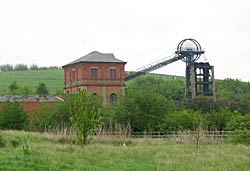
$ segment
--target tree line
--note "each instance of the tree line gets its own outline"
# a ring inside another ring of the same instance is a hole
[[[17,82],[15,81],[14,81],[9,85],[7,90],[4,90],[0,91],[0,95],[31,95],[38,95],[43,96],[50,95],[49,89],[47,87],[45,83],[38,83],[38,84],[35,88],[35,89],[30,86],[19,86]],[[62,92],[58,92],[58,94],[62,94]]]
[[[29,66],[26,64],[19,64],[15,65],[7,64],[2,64],[4,65],[0,65],[0,71],[4,72],[13,71],[22,71],[37,70],[61,70],[62,68],[58,66],[48,66],[50,67],[43,66],[39,66],[35,64],[33,64]]]
[[[116,130],[119,128],[124,128],[131,132],[158,131],[162,132],[177,131],[194,130],[201,129],[210,131],[215,130],[227,130],[237,132],[237,137],[239,142],[250,143],[250,87],[249,83],[244,83],[237,80],[229,79],[218,81],[216,92],[217,96],[215,100],[209,97],[197,97],[193,99],[186,99],[183,79],[171,79],[164,77],[147,75],[149,76],[137,78],[127,83],[127,89],[126,94],[121,96],[121,100],[114,105],[106,106],[101,105],[101,101],[96,97],[88,96],[86,91],[73,95],[66,95],[63,102],[60,102],[55,105],[47,106],[41,104],[41,108],[33,113],[31,119],[33,126],[31,129],[38,131],[52,131],[58,129],[64,129],[73,127],[76,132],[78,139],[85,145],[89,134],[97,130]],[[2,129],[6,128],[2,124]]]

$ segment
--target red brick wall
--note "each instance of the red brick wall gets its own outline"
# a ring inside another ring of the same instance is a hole
[[[40,102],[19,102],[19,104],[20,104],[24,107],[27,112],[28,112],[29,116],[31,116],[33,111],[35,110],[39,110],[40,108]],[[48,105],[53,105],[57,103],[58,102],[43,102],[43,104]],[[0,109],[1,107],[4,102],[0,102]]]
[[[100,98],[103,94],[103,92],[106,96],[106,104],[110,104],[110,97],[111,93],[115,93],[119,98],[122,91],[121,90],[124,86],[125,88],[125,77],[124,68],[125,64],[123,63],[80,63],[76,64],[64,67],[64,71],[65,93],[74,93],[78,91],[80,90],[78,89],[85,89],[90,93],[88,94],[97,93]],[[110,68],[116,68],[116,79],[111,81],[110,76]],[[95,79],[91,78],[91,68],[94,67],[98,68],[97,71],[97,78]],[[103,87],[106,87],[106,93],[101,91]],[[73,76],[73,73],[75,73],[75,76]],[[75,78],[74,80],[72,79]]]
[[[122,63],[78,63],[80,64],[76,64],[69,66],[64,67],[64,80],[65,84],[66,84],[71,81],[82,80],[93,80],[91,77],[91,67],[94,67],[98,68],[97,73],[97,79],[94,80],[110,80],[110,69],[111,67],[115,67],[116,69],[116,80],[122,81],[124,82],[125,81],[124,68],[124,64]],[[75,70],[75,74],[77,75],[74,77],[78,79],[72,80],[73,76],[72,75],[74,69]]]
[[[21,104],[28,113],[29,120],[29,124],[30,128],[32,128],[33,130],[34,126],[32,120],[32,114],[35,110],[39,110],[40,108],[40,102],[19,102],[19,104]],[[53,105],[57,103],[58,102],[43,102],[44,105]],[[1,107],[4,102],[0,102],[0,109]]]
[[[107,91],[106,96],[106,104],[108,104],[109,106],[110,102],[110,97],[112,93],[115,93],[117,96],[118,98],[118,100],[123,92],[122,91],[122,87],[120,86],[107,86],[106,93]]]
[[[88,87],[87,85],[87,90],[90,95],[94,93],[97,93],[99,97],[100,96],[102,95],[102,86],[98,85],[89,85]]]

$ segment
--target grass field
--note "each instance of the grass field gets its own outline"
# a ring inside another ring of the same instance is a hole
[[[4,72],[0,72],[0,81],[1,79],[0,86],[0,91],[3,90],[8,90],[9,85],[15,81],[16,81],[18,86],[24,87],[25,86],[29,86],[35,89],[38,85],[40,83],[45,83],[51,94],[55,94],[57,90],[63,90],[64,82],[64,78],[63,74],[64,74],[63,70],[39,70],[35,71],[22,71]]]
[[[64,71],[62,70],[39,70],[33,71],[18,71],[4,72],[0,72],[0,91],[7,90],[8,90],[9,85],[16,81],[18,86],[24,87],[25,86],[29,86],[33,88],[35,90],[39,83],[45,83],[47,87],[49,90],[50,94],[55,94],[59,89],[62,93],[63,92],[64,80]],[[156,77],[161,77],[167,79],[173,79],[173,76],[164,75],[152,74]],[[180,79],[184,79],[181,77],[174,77]]]
[[[224,142],[211,143],[207,144],[202,144],[198,150],[194,144],[177,144],[165,139],[132,139],[130,144],[125,146],[114,142],[94,142],[84,148],[77,145],[66,144],[62,144],[62,139],[51,135],[25,132],[20,132],[2,131],[2,136],[6,141],[6,147],[0,148],[0,170],[3,171],[29,171],[34,170],[38,171],[42,170],[65,171],[73,170],[86,171],[168,171],[250,171],[250,147],[243,145],[237,145]],[[27,140],[25,144],[25,139]]]

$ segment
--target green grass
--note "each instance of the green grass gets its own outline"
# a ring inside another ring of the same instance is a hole
[[[12,84],[15,80],[17,83],[17,85],[22,87],[27,86],[31,87],[35,90],[39,83],[45,83],[47,87],[49,90],[50,94],[55,94],[59,89],[62,93],[63,92],[64,80],[64,71],[62,70],[34,70],[30,71],[18,71],[4,72],[0,72],[0,81],[1,79],[0,86],[0,92],[6,90],[8,90],[10,84]],[[173,79],[173,76],[166,75],[152,74],[148,74],[157,77],[161,77],[167,79]],[[180,79],[184,79],[181,77],[176,77],[176,78]]]
[[[38,85],[40,83],[45,83],[51,94],[55,94],[57,90],[63,90],[64,82],[64,74],[63,70],[38,70],[36,71],[22,71],[4,72],[0,72],[0,81],[1,79],[0,86],[0,91],[7,90],[8,90],[9,85],[15,81],[16,81],[18,86],[24,87],[25,86],[29,86],[33,88],[34,90]]]
[[[13,170],[24,171],[37,170],[35,171],[45,170],[62,171],[60,170],[99,171],[173,171],[244,171],[242,170],[248,171],[250,167],[250,146],[238,145],[222,142],[203,144],[198,150],[194,144],[175,144],[168,140],[160,139],[132,139],[132,144],[125,146],[110,142],[102,143],[94,142],[83,149],[79,145],[64,144],[60,144],[58,137],[46,134],[31,133],[25,132],[18,132],[2,131],[2,135],[7,141],[7,145],[0,149],[0,170],[7,171]],[[26,144],[24,141],[25,137],[27,140]],[[19,145],[13,145],[13,144],[21,144]]]

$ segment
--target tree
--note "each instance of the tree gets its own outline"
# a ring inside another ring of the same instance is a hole
[[[70,113],[71,115],[70,120],[72,124],[77,138],[80,144],[83,146],[87,144],[89,136],[90,136],[94,129],[95,128],[100,124],[100,110],[101,106],[97,99],[92,97],[88,96],[85,90],[83,90],[76,94],[72,95],[71,100],[70,109],[69,107]]]
[[[31,66],[30,64],[30,70],[39,70],[39,68],[36,64],[32,64]]]
[[[236,117],[241,115],[240,113],[236,111],[232,112],[230,110],[226,109],[223,109],[217,112],[212,112],[207,115],[206,114],[206,118],[208,122],[208,129],[211,130],[225,130],[229,121]]]
[[[164,96],[160,95],[157,94],[151,91],[137,90],[132,90],[130,89],[126,95],[123,98],[120,105],[117,115],[117,121],[125,126],[130,125],[133,132],[134,131],[159,131],[161,127],[161,125],[164,121],[164,118],[167,112],[169,112],[173,110],[175,106],[173,101],[171,100],[167,100]]]
[[[15,64],[14,70],[17,71],[27,71],[28,69],[27,65],[25,64],[17,64],[16,66]]]
[[[164,124],[164,130],[172,131],[193,130],[193,131],[198,129],[201,127],[205,128],[206,124],[204,117],[198,112],[197,112],[190,110],[181,110],[183,111],[179,111],[166,115],[166,116]]]
[[[12,65],[8,64],[4,64],[6,65],[0,65],[1,72],[2,71],[6,71],[4,72],[9,71],[13,71],[14,70]]]
[[[25,87],[21,87],[19,91],[21,95],[30,95],[34,94],[34,91],[32,87],[28,86],[23,86]]]
[[[36,90],[36,93],[40,95],[41,96],[50,94],[49,93],[49,91],[46,86],[45,83],[39,83],[39,84]]]
[[[142,89],[146,91],[150,91],[163,96],[168,99],[172,99],[177,101],[182,99],[186,96],[184,96],[185,92],[184,85],[184,81],[179,79],[171,79],[168,77],[159,76],[155,75],[148,75],[146,76],[137,78],[128,82],[127,86],[128,90],[135,89],[133,90],[138,90]]]
[[[19,89],[19,88],[17,84],[15,80],[14,82],[9,85],[9,91],[13,92]]]
[[[203,114],[210,113],[213,111],[218,111],[217,105],[213,98],[210,97],[198,96],[192,99],[187,99],[183,101],[184,103],[184,109],[187,108],[185,109],[190,109],[195,111],[199,111]]]
[[[18,130],[27,129],[28,125],[28,117],[27,112],[22,105],[21,105],[17,102],[5,102],[7,103],[3,103],[2,106],[0,113],[0,128],[3,129],[9,129]]]

